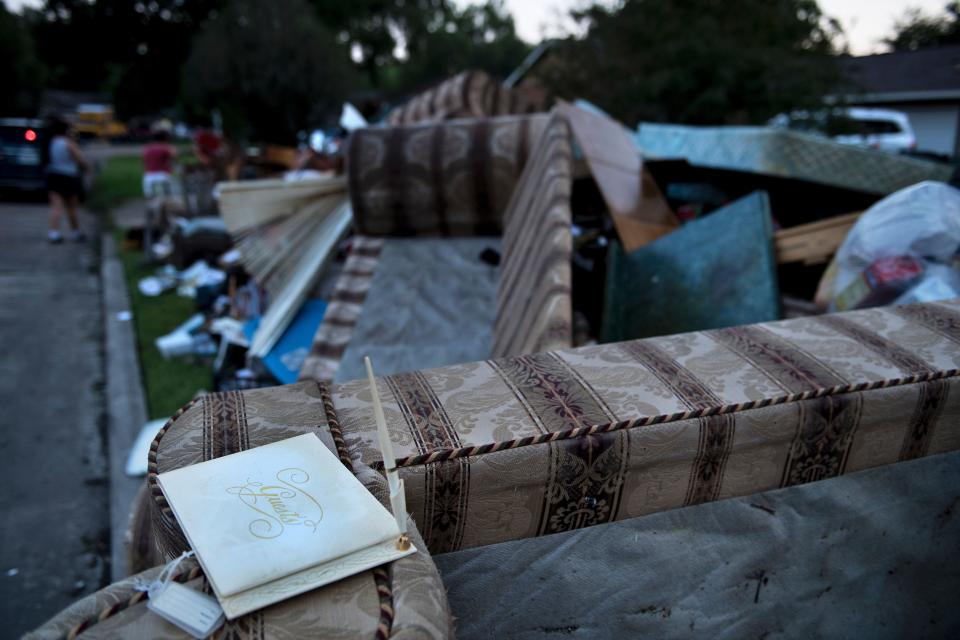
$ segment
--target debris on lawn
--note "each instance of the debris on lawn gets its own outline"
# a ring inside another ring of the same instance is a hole
[[[549,111],[542,97],[498,85],[483,73],[463,73],[394,110],[383,125],[368,125],[353,107],[345,105],[340,123],[350,143],[316,132],[309,160],[295,160],[290,149],[266,147],[250,161],[261,175],[256,179],[230,180],[182,189],[187,203],[173,208],[150,253],[165,264],[137,284],[144,296],[179,295],[194,299],[197,314],[155,343],[164,357],[208,358],[215,389],[240,389],[295,381],[305,373],[331,379],[345,353],[386,348],[371,337],[380,330],[363,315],[411,303],[390,296],[414,296],[439,313],[434,295],[446,295],[443,312],[460,318],[463,345],[509,328],[505,319],[473,336],[480,314],[466,310],[474,296],[440,284],[471,237],[491,237],[475,257],[510,287],[566,287],[565,306],[550,309],[554,323],[566,316],[572,346],[743,324],[839,309],[960,296],[960,193],[948,184],[951,166],[842,144],[826,138],[766,127],[699,127],[644,123],[630,130],[587,102],[558,103]],[[405,265],[404,255],[448,262],[434,266],[419,261],[423,282],[410,275],[402,288],[377,271]],[[433,357],[417,333],[428,325],[399,317],[382,319],[402,344],[405,330],[423,358]],[[546,139],[560,136],[572,151],[569,166],[546,152]],[[515,314],[536,303],[537,289],[505,302]],[[556,206],[568,207],[568,218],[560,208],[547,233],[534,219]],[[551,256],[564,262],[563,269],[525,274]],[[399,236],[434,236],[436,247],[401,241]],[[357,324],[370,344],[350,343]],[[210,207],[191,206],[210,196]],[[474,265],[461,273],[481,273]]]

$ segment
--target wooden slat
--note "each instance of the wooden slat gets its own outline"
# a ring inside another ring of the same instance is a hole
[[[849,231],[863,212],[854,212],[779,231],[774,236],[777,264],[800,262],[809,265],[827,263],[843,242]]]
[[[249,354],[254,357],[263,358],[277,342],[301,306],[319,274],[334,252],[338,243],[347,231],[352,219],[352,213],[348,199],[344,198],[330,214],[322,218],[322,222],[311,235],[308,243],[309,251],[301,252],[297,261],[272,301],[251,341]]]
[[[222,182],[218,184],[221,216],[230,234],[236,234],[267,223],[278,218],[290,215],[313,200],[327,195],[346,194],[346,181],[341,177],[330,177],[293,181],[274,179],[234,182]]]

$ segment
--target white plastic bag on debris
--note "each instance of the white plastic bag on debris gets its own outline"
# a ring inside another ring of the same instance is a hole
[[[350,132],[354,130],[368,126],[366,119],[362,115],[357,108],[350,103],[346,102],[343,106],[339,122],[340,126]]]
[[[216,346],[208,334],[198,332],[205,322],[205,316],[198,312],[168,334],[156,338],[155,344],[164,359],[192,353],[207,354],[215,353]]]
[[[204,286],[216,286],[222,284],[226,278],[225,272],[211,267],[203,260],[199,260],[188,268],[178,274],[179,280],[179,285],[177,289],[178,295],[185,297],[192,298],[196,296],[197,289]]]
[[[926,268],[922,280],[898,297],[894,304],[942,299],[960,296],[960,278],[951,266],[960,247],[960,190],[940,182],[925,181],[893,193],[868,209],[851,229],[836,255],[837,272],[833,288],[831,307],[835,305],[837,297],[872,264],[878,259],[902,256],[911,256],[922,260]]]

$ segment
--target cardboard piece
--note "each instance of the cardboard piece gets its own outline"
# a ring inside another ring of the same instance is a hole
[[[561,102],[556,109],[567,121],[574,137],[583,153],[591,173],[601,192],[624,248],[630,252],[676,229],[679,223],[650,174],[643,169],[641,157],[629,133],[620,124],[604,115]]]

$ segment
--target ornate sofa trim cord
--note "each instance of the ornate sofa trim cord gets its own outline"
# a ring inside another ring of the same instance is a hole
[[[960,301],[866,310],[553,351],[385,376],[376,381],[407,490],[407,505],[432,554],[567,530],[831,477],[960,448]],[[369,386],[362,380],[324,387],[310,383],[207,396],[159,435],[151,462],[151,474],[307,432],[315,432],[352,461],[371,466],[379,462]],[[157,547],[168,557],[182,551],[186,542],[159,494],[150,500]]]
[[[480,455],[529,446],[653,425],[711,416],[721,415],[824,397],[887,388],[944,379],[960,375],[960,369],[954,368],[949,370],[935,371],[899,378],[821,388],[807,391],[740,403],[711,406],[669,414],[662,414],[609,423],[592,425],[481,445],[437,450],[429,453],[407,456],[396,460],[397,467],[409,467]],[[377,466],[382,467],[382,461],[377,461]]]
[[[74,640],[87,630],[99,623],[104,621],[126,609],[147,599],[147,591],[136,590],[129,598],[120,600],[75,625],[62,637],[66,640]],[[172,576],[171,580],[180,583],[186,583],[202,576],[202,569],[197,565],[188,569],[179,571]]]

